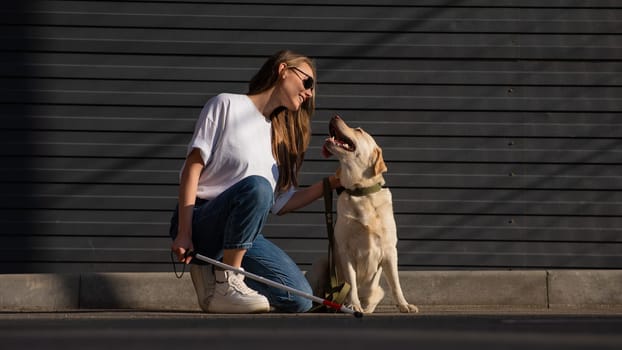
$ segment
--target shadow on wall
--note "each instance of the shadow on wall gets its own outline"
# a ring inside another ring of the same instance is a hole
[[[0,243],[2,248],[0,255],[0,273],[22,273],[33,272],[32,262],[38,259],[32,250],[36,245],[37,233],[32,220],[37,215],[32,202],[33,180],[27,169],[32,168],[31,157],[35,152],[31,138],[31,132],[37,126],[31,125],[31,108],[32,98],[28,92],[34,89],[29,78],[31,73],[25,64],[32,49],[29,39],[28,27],[22,24],[27,23],[27,13],[30,1],[4,2],[0,5],[0,23],[4,24],[0,38],[0,85],[0,116],[2,120],[0,127],[0,156],[1,160],[0,171],[0,195],[3,199],[0,206]]]
[[[62,135],[57,131],[66,126],[45,126],[36,122],[65,110],[74,111],[71,100],[56,99],[49,103],[36,96],[43,87],[36,81],[42,81],[60,90],[65,86],[39,74],[32,64],[44,64],[50,57],[70,55],[55,52],[32,39],[34,35],[29,24],[36,20],[29,17],[35,8],[32,0],[0,3],[0,23],[3,27],[0,37],[0,103],[2,123],[0,127],[0,195],[3,199],[0,206],[0,273],[35,273],[87,271],[115,268],[114,264],[98,264],[97,259],[104,260],[113,254],[102,249],[114,245],[91,231],[75,234],[70,230],[90,229],[88,220],[76,219],[70,224],[66,224],[71,214],[62,201],[66,198],[84,198],[94,195],[107,195],[106,187],[124,186],[132,191],[137,188],[123,182],[125,178],[117,169],[144,170],[136,159],[148,159],[150,155],[136,153],[132,147],[128,147],[129,156],[105,157],[93,162],[94,155],[89,152],[99,146],[80,152],[75,150],[76,145],[69,140],[57,148],[70,149],[74,152],[61,159],[62,155],[51,153],[37,136],[50,131],[55,135]],[[125,235],[119,241],[148,241],[153,237],[142,238],[125,219],[114,218],[115,213],[122,213],[129,205],[108,200],[105,205],[99,204],[109,210],[101,221],[114,221],[110,226],[121,229],[113,233],[118,236]],[[186,142],[187,133],[175,132],[170,134],[162,133],[146,141],[157,145],[147,150],[153,153],[164,152],[171,149],[173,145]],[[90,162],[88,170],[81,173],[80,177],[42,177],[66,167],[62,160],[79,161],[78,156]],[[144,250],[153,264],[168,264],[169,256],[147,246]],[[110,149],[127,142],[127,135],[117,135],[111,130]],[[74,201],[69,209],[84,212],[84,201]],[[135,109],[144,113],[155,109],[139,106],[127,106],[127,110]],[[145,215],[134,221],[150,222],[154,216]],[[53,187],[45,193],[38,191],[51,183]],[[170,214],[164,211],[162,221],[168,222]],[[167,230],[159,232],[168,244]],[[139,82],[126,88],[142,89]],[[173,210],[175,202],[171,202],[164,210]],[[93,101],[80,100],[80,104],[97,104]],[[58,136],[50,137],[48,142],[58,142]],[[48,165],[37,164],[37,159],[44,159]],[[108,115],[103,105],[101,115]],[[130,193],[141,195],[141,190]],[[32,169],[42,170],[33,174]],[[163,210],[157,206],[153,211]],[[100,112],[90,108],[94,114]],[[145,214],[138,211],[137,216]],[[134,260],[129,260],[130,267]]]
[[[36,180],[28,170],[38,167],[33,163],[38,151],[32,132],[38,128],[32,122],[36,101],[32,93],[38,87],[33,84],[34,73],[27,63],[31,60],[30,53],[36,53],[37,49],[31,41],[27,25],[31,1],[19,2],[3,2],[0,6],[0,23],[4,25],[0,40],[0,117],[2,121],[0,125],[0,195],[2,199],[0,207],[0,263],[0,274],[22,274],[59,272],[58,267],[45,252],[46,232],[39,228],[37,222],[44,219],[41,215],[42,210],[36,202],[35,195]],[[63,273],[51,277],[62,291],[55,300],[65,301],[72,306],[80,290],[80,283],[68,274]],[[108,280],[101,278],[94,283],[99,291],[97,295],[108,303],[114,305],[120,304],[119,293]],[[28,278],[29,293],[35,293],[41,285]],[[42,293],[49,293],[55,288],[50,288]],[[48,289],[51,285],[44,284]]]

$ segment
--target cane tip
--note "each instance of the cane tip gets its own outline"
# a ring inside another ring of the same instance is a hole
[[[356,311],[352,314],[356,317],[354,318],[361,318],[363,317],[363,313],[359,311]]]

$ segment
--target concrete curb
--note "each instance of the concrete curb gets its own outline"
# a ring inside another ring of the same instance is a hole
[[[548,272],[549,306],[552,308],[606,308],[618,306],[622,306],[622,270],[555,270]]]
[[[527,310],[571,310],[594,309],[622,310],[622,270],[576,270],[470,271],[404,271],[399,274],[406,299],[424,309]],[[192,283],[188,273],[180,280],[176,279],[173,273],[87,273],[83,274],[14,274],[0,275],[0,311],[7,312],[33,311],[48,312],[88,309],[126,309],[151,311],[199,311]],[[379,312],[395,312],[388,288],[384,285],[387,294],[378,309]]]

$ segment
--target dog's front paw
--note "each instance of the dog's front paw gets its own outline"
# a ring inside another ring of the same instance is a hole
[[[398,305],[400,312],[405,313],[418,313],[419,311],[418,307],[412,304],[400,304],[402,305]]]
[[[364,312],[364,310],[361,305],[349,304],[348,303],[347,307],[357,312]]]

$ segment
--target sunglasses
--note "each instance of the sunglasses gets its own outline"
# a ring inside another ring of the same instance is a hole
[[[310,89],[313,90],[314,86],[314,79],[306,73],[300,69],[294,66],[290,66],[286,67],[289,69],[293,69],[298,77],[302,80],[303,86],[306,90]],[[299,73],[303,74],[306,78],[301,77],[298,73]]]

